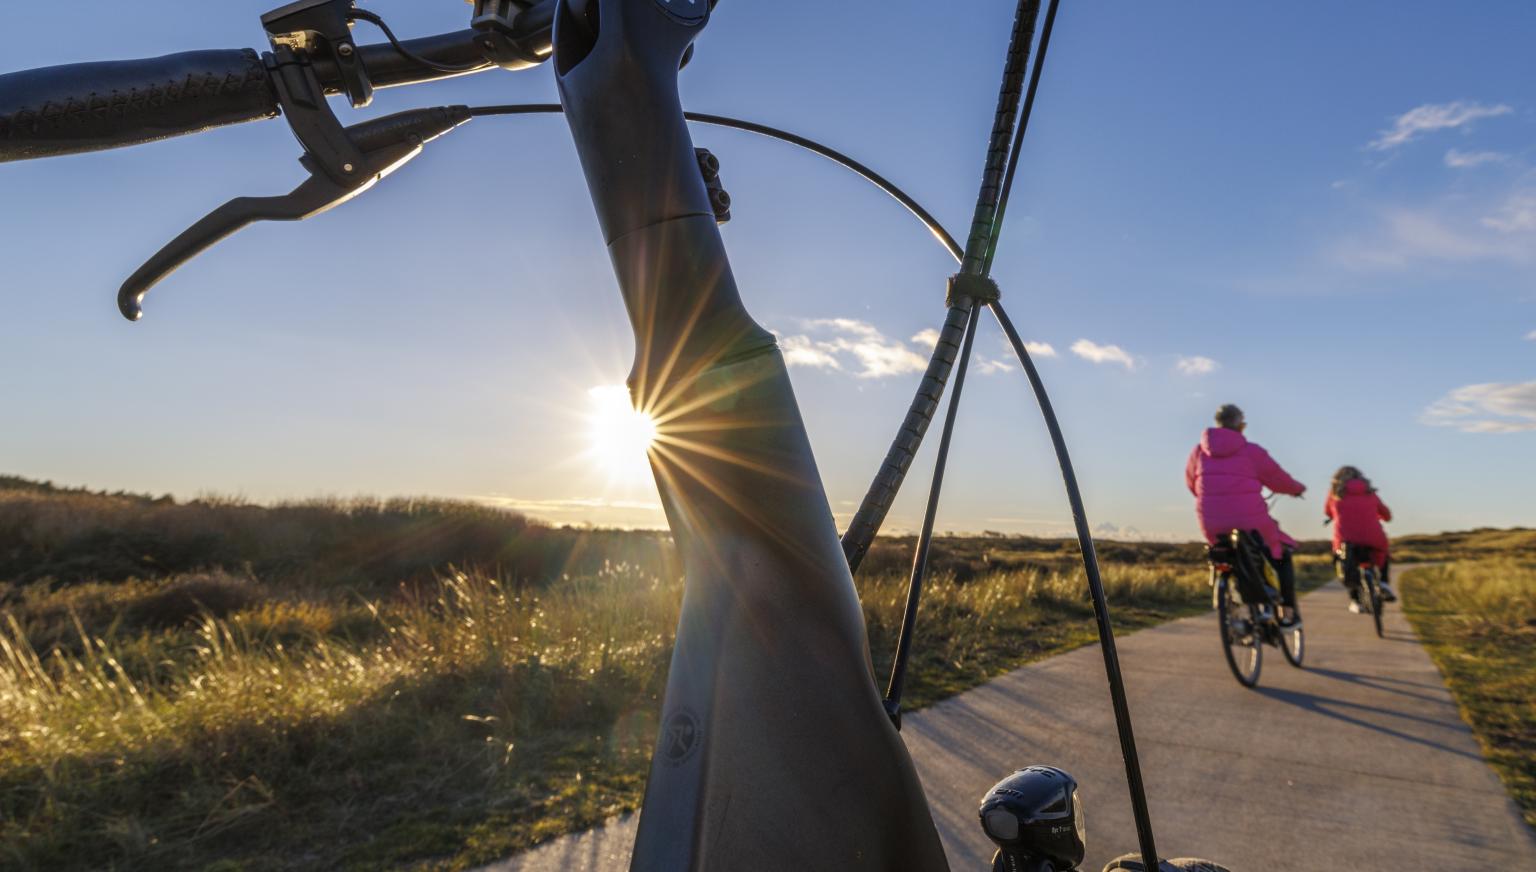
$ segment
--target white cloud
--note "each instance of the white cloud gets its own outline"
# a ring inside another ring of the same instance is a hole
[[[788,366],[801,366],[822,369],[841,369],[839,362],[833,354],[824,348],[820,347],[807,336],[798,335],[782,337],[779,344]]]
[[[983,375],[990,375],[1014,371],[1014,365],[1005,360],[999,359],[990,359],[982,357],[978,357],[976,361],[977,371]]]
[[[1345,267],[1371,269],[1402,269],[1419,262],[1435,260],[1456,262],[1497,261],[1524,265],[1536,259],[1536,191],[1516,191],[1489,216],[1474,220],[1468,214],[1450,215],[1433,208],[1393,209],[1382,212],[1382,227],[1369,237],[1345,239],[1334,250],[1335,258]]]
[[[1467,433],[1507,433],[1525,431],[1536,431],[1536,381],[1518,383],[1491,383],[1470,385],[1455,389],[1426,409],[1420,419],[1426,424],[1453,427]]]
[[[1525,339],[1529,341],[1536,341],[1536,330],[1532,330],[1531,332],[1526,335]]]
[[[1116,345],[1101,345],[1087,339],[1078,339],[1071,347],[1071,351],[1078,356],[1097,364],[1104,364],[1109,363],[1122,365],[1128,370],[1134,370],[1137,365],[1135,358],[1122,348]]]
[[[922,331],[911,337],[911,342],[922,347],[931,349],[936,346],[941,334],[939,330],[930,328]]]
[[[837,318],[808,320],[802,324],[807,334],[781,336],[779,340],[787,365],[850,372],[858,378],[871,379],[924,371],[927,366],[926,358],[904,345],[885,336],[873,325],[854,319]]]
[[[1456,101],[1444,104],[1425,104],[1411,110],[1396,118],[1392,128],[1381,133],[1368,147],[1374,150],[1388,150],[1404,144],[1422,133],[1458,127],[1479,119],[1507,114],[1513,111],[1512,107],[1502,104],[1487,106],[1474,102]]]
[[[1027,351],[1032,357],[1053,358],[1058,356],[1056,349],[1049,343],[1041,342],[1027,341],[1024,343]]]
[[[1482,224],[1501,233],[1509,234],[1527,232],[1536,232],[1536,189],[1515,190],[1500,207],[1496,213],[1482,219]]]
[[[1500,163],[1508,160],[1509,155],[1503,153],[1486,151],[1482,152],[1465,152],[1455,149],[1450,149],[1444,156],[1445,165],[1452,168],[1470,168],[1489,163]]]
[[[1197,376],[1206,375],[1216,371],[1220,366],[1218,362],[1210,358],[1202,356],[1194,356],[1186,357],[1180,356],[1175,366],[1179,372],[1188,376]]]

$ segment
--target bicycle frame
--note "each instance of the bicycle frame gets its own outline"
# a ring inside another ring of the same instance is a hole
[[[437,67],[400,63],[408,49],[359,46],[312,63],[278,48],[276,60],[238,52],[174,61],[243,76],[241,99],[216,117],[146,102],[155,123],[99,124],[69,141],[0,151],[0,161],[105,148],[276,115],[279,102],[305,149],[312,180],[289,197],[225,204],[228,214],[167,247],[196,253],[249,220],[302,218],[355,196],[420,151],[422,144],[476,115],[465,106],[433,115],[406,113],[343,129],[329,113],[322,95],[343,92],[360,106],[372,85],[346,58],[370,59],[384,71],[373,83],[384,87],[495,68],[522,69],[552,58],[560,96],[635,335],[636,349],[629,385],[634,403],[658,424],[650,461],[686,575],[682,612],[632,866],[634,870],[830,868],[944,870],[948,865],[913,764],[874,683],[860,604],[782,356],[742,303],[716,221],[720,205],[700,172],[677,90],[677,73],[709,18],[714,0],[543,0],[535,5],[482,0],[475,7],[525,8],[524,27],[476,30],[406,43]],[[0,81],[0,130],[14,118],[4,85],[80,92],[82,75],[150,80],[172,64],[161,59],[78,71],[55,68]],[[1092,545],[1054,418],[1035,372],[1006,316],[994,306],[1038,394],[1061,456],[1079,532],[1090,561]],[[1121,693],[1107,611],[1094,564],[1088,568],[1113,694]],[[1135,803],[1142,790],[1122,694],[1113,697]],[[144,289],[169,272],[163,263],[124,289],[123,310],[133,318]],[[324,10],[343,0],[302,0],[272,14],[290,18]],[[324,21],[308,32],[350,47],[345,29],[326,31]],[[1137,822],[1144,852],[1153,855],[1143,804]],[[278,83],[272,96],[255,86],[262,66]]]
[[[784,363],[772,337],[752,320],[741,302],[684,121],[676,84],[679,62],[708,15],[652,14],[659,0],[601,0],[597,34],[573,27],[567,5],[556,15],[555,70],[560,93],[636,335],[636,357],[629,384],[636,404],[658,423],[651,463],[686,574],[683,609],[632,867],[637,870],[806,868],[841,859],[852,868],[936,870],[948,867],[907,750],[882,709],[870,670],[862,613]]]

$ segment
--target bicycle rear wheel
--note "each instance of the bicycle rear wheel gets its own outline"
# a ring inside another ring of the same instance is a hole
[[[1379,638],[1384,637],[1382,610],[1383,605],[1379,586],[1374,567],[1366,567],[1361,571],[1363,585],[1368,593],[1369,606],[1374,624],[1376,633]]]
[[[1280,641],[1279,645],[1286,660],[1294,667],[1301,668],[1303,664],[1304,654],[1304,633],[1303,628],[1299,622],[1299,609],[1296,616],[1299,623],[1289,627],[1281,626],[1278,630]]]
[[[1257,684],[1262,665],[1262,645],[1256,607],[1241,602],[1233,589],[1230,576],[1225,576],[1218,582],[1216,595],[1220,635],[1226,660],[1235,678],[1245,687],[1252,688]]]

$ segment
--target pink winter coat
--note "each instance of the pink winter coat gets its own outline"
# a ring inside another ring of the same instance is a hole
[[[1197,516],[1207,541],[1213,545],[1222,540],[1233,530],[1258,531],[1277,560],[1282,557],[1284,546],[1295,546],[1296,541],[1284,533],[1269,512],[1260,488],[1266,486],[1276,493],[1298,496],[1305,492],[1305,486],[1293,478],[1258,445],[1247,441],[1239,431],[1223,428],[1209,428],[1192,452],[1186,465],[1186,484],[1196,499]]]
[[[1391,520],[1391,512],[1364,480],[1355,479],[1345,483],[1345,495],[1341,498],[1330,493],[1325,506],[1325,514],[1333,520],[1333,548],[1337,551],[1343,543],[1367,546],[1375,550],[1375,563],[1379,566],[1385,565],[1389,552],[1389,540],[1381,522]]]

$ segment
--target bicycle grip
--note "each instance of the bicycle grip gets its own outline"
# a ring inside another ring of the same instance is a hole
[[[247,49],[184,52],[147,59],[69,64],[0,75],[0,162],[65,155],[144,143],[221,126],[277,116],[279,106],[266,69],[257,52]]]

